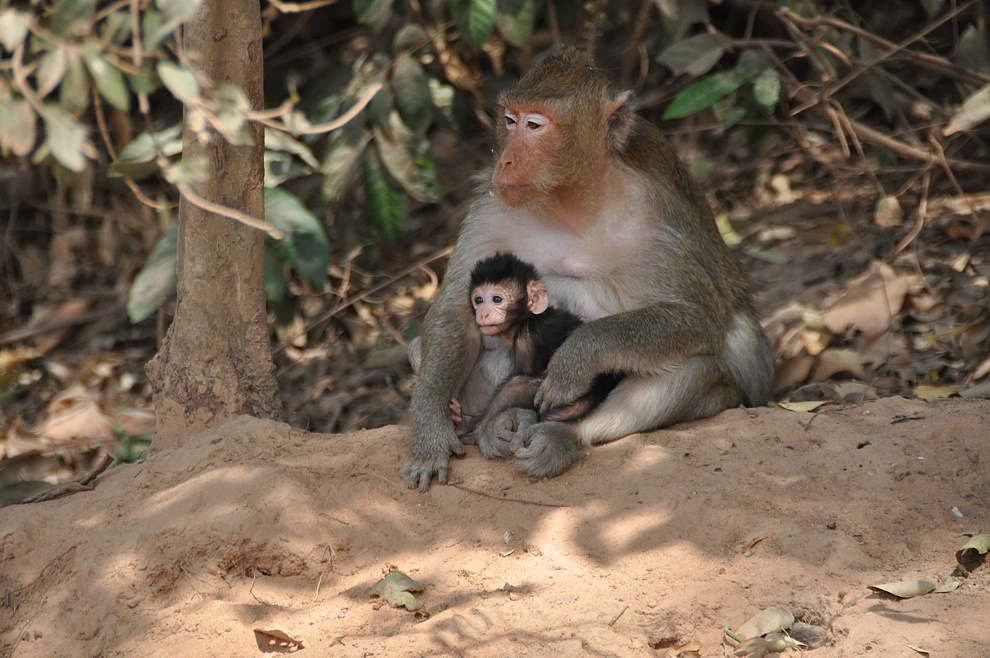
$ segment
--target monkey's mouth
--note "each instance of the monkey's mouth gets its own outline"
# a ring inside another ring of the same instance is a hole
[[[496,335],[500,332],[501,326],[500,324],[492,324],[488,325],[479,325],[479,329],[483,335]]]

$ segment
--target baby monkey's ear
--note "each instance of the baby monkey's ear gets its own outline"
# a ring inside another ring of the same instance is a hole
[[[544,281],[535,280],[531,281],[527,284],[527,305],[530,311],[534,314],[541,314],[548,308],[549,304],[547,294],[546,285]]]

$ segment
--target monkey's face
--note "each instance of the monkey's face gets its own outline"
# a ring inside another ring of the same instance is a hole
[[[508,286],[503,285],[483,284],[474,289],[471,294],[472,305],[475,311],[476,322],[482,334],[490,336],[505,333],[509,327],[511,315],[511,308],[516,298],[519,294],[519,290],[510,290]]]
[[[493,176],[493,182],[501,198],[510,205],[517,206],[541,195],[554,187],[554,163],[561,158],[561,131],[557,116],[548,107],[534,107],[507,105],[503,110],[499,132],[501,151]]]

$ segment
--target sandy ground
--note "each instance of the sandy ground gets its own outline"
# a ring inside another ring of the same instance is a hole
[[[953,592],[900,600],[868,590],[867,585],[917,578],[951,579],[955,552],[971,533],[990,530],[990,401],[955,401],[931,403],[896,398],[802,414],[777,408],[741,409],[590,450],[571,471],[552,481],[530,481],[505,462],[486,461],[474,449],[451,465],[453,486],[434,485],[427,494],[407,490],[398,473],[408,454],[408,428],[393,426],[346,435],[312,434],[247,417],[190,440],[186,447],[104,473],[95,489],[53,501],[0,509],[0,655],[21,658],[61,656],[250,656],[272,647],[254,629],[276,629],[303,640],[303,655],[662,656],[681,643],[698,642],[701,656],[727,656],[733,649],[722,634],[768,606],[783,605],[804,622],[827,628],[826,643],[809,656],[920,656],[912,646],[938,656],[990,656],[990,567],[979,567]],[[426,586],[418,596],[430,617],[383,605],[369,593],[389,563]],[[762,541],[741,552],[735,546],[760,537]]]

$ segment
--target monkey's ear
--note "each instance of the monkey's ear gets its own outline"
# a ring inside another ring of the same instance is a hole
[[[604,108],[605,118],[609,132],[610,147],[618,151],[624,147],[632,130],[635,119],[635,98],[631,91],[627,90],[618,94],[615,99],[606,103]]]
[[[542,314],[549,306],[545,282],[537,280],[527,283],[527,305],[529,310],[534,314]]]

